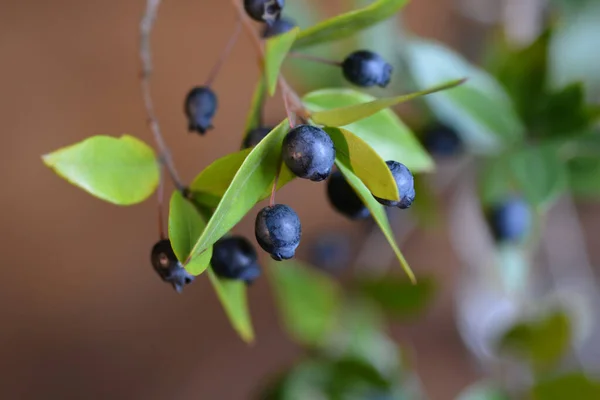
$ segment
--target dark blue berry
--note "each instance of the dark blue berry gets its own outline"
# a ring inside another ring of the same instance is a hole
[[[251,243],[243,237],[239,236],[234,236],[223,238],[216,242],[213,247],[213,252],[211,260],[211,266],[215,274],[223,278],[238,280],[244,281],[249,284],[259,277],[261,273],[260,267],[257,261],[257,254]]]
[[[266,25],[262,33],[262,37],[266,39],[285,33],[296,27],[295,22],[289,19],[285,18],[281,18],[270,25]]]
[[[244,148],[248,148],[256,146],[265,136],[273,130],[273,127],[266,127],[262,126],[254,129],[247,133],[243,143]]]
[[[445,125],[437,124],[424,130],[422,138],[423,144],[428,151],[434,155],[441,156],[451,156],[459,153],[462,149],[462,141],[455,130]]]
[[[195,278],[187,272],[177,258],[172,248],[170,240],[164,239],[155,244],[151,253],[151,262],[154,269],[164,282],[170,283],[177,292],[181,293],[185,285],[191,283]]]
[[[397,207],[404,209],[409,208],[413,202],[415,198],[414,179],[412,174],[406,166],[396,161],[387,161],[386,163],[391,172],[394,179],[397,185],[399,194],[399,201],[395,201],[379,198],[374,195],[378,202],[386,206]]]
[[[369,209],[367,208],[351,186],[339,171],[335,171],[329,178],[327,184],[327,190],[328,198],[331,204],[337,211],[351,219],[364,219],[370,215]]]
[[[203,135],[208,130],[213,128],[212,124],[212,120],[216,112],[218,106],[217,95],[208,87],[194,87],[188,94],[185,101],[184,111],[188,119],[188,128],[190,132],[195,131]]]
[[[377,54],[370,51],[362,50],[351,54],[342,62],[342,67],[345,78],[350,82],[358,86],[365,87],[369,87],[377,85],[381,87],[386,87],[390,81],[393,67]]]
[[[283,142],[282,153],[283,160],[287,166],[296,176],[317,182],[325,179],[330,175],[335,159],[336,153],[334,145],[328,134],[320,128],[309,125],[299,125],[291,130],[286,136]]]
[[[531,222],[531,212],[527,203],[522,199],[518,197],[512,197],[492,207],[489,214],[489,220],[492,232],[498,241],[519,241],[525,237],[529,230]]]
[[[287,205],[278,204],[264,208],[257,214],[255,225],[255,232],[256,238],[260,246],[271,255],[273,259],[278,261],[293,258],[301,238],[301,224],[298,216],[294,210]]]
[[[279,19],[284,6],[285,0],[244,0],[244,7],[247,14],[256,21],[265,22],[270,25]]]

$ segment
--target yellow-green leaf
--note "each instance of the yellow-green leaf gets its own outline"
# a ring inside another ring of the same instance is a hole
[[[209,248],[240,221],[264,195],[272,185],[281,161],[281,149],[283,140],[289,129],[288,123],[285,119],[256,146],[250,152],[235,175],[208,223],[203,233],[194,246],[189,263],[202,265],[210,259],[207,250]]]
[[[373,148],[381,158],[387,161],[392,160],[400,162],[407,166],[414,173],[434,170],[434,162],[410,130],[400,119],[396,114],[389,109],[384,109],[368,117],[343,127],[358,136]],[[371,102],[377,100],[373,96],[350,89],[325,89],[312,92],[304,96],[303,101],[305,105],[311,112],[316,113],[321,111]]]
[[[416,283],[416,279],[411,269],[397,245],[384,208],[373,196],[369,190],[361,180],[341,162],[336,160],[336,164],[348,182],[353,188],[370,211],[375,221],[379,226],[389,243],[397,257],[402,267],[408,276],[412,283]]]
[[[275,92],[280,71],[283,62],[291,48],[300,30],[297,27],[287,32],[273,37],[266,41],[265,60],[265,76],[268,90],[271,97]]]
[[[342,128],[326,127],[325,130],[328,133],[335,145],[338,162],[342,163],[356,175],[368,188],[372,194],[380,198],[396,201],[400,200],[397,186],[389,168],[383,159],[363,140],[349,131]]]
[[[378,0],[366,7],[343,14],[327,20],[301,31],[294,45],[294,48],[306,47],[325,42],[346,38],[360,31],[376,24],[392,16],[407,4],[408,0]]]
[[[211,283],[233,327],[240,336],[245,342],[249,343],[254,341],[254,333],[248,305],[246,285],[244,282],[219,278],[210,268],[208,274]]]
[[[332,126],[344,126],[368,117],[380,111],[392,106],[426,95],[455,87],[465,82],[466,79],[458,79],[438,85],[429,89],[404,95],[393,97],[377,99],[366,103],[358,104],[317,112],[311,115],[312,120],[318,124]]]
[[[101,135],[88,138],[80,142],[43,156],[44,163],[62,177],[74,185],[103,200],[119,205],[130,205],[142,202],[154,192],[159,182],[160,176],[159,164],[152,148],[135,137],[124,135],[119,138]]]
[[[178,259],[183,262],[187,259],[193,246],[201,234],[205,227],[205,222],[198,212],[194,205],[184,198],[180,192],[175,191],[172,196],[170,201],[169,222],[168,231],[169,229],[169,237],[173,249]],[[196,265],[193,270],[186,266],[189,273],[195,276],[200,274],[210,265],[207,263],[204,265]],[[212,253],[212,247],[207,252]]]
[[[337,321],[341,298],[341,289],[333,279],[318,271],[296,261],[287,261],[285,262],[270,262],[269,267],[269,272],[281,317],[286,329],[295,340],[308,345],[318,345],[324,340]]]

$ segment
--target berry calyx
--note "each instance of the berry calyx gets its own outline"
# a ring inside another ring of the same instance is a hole
[[[201,87],[194,87],[188,94],[185,99],[184,110],[188,120],[188,129],[190,132],[195,131],[202,135],[208,130],[213,128],[212,124],[212,120],[216,112],[218,105],[217,95],[208,87],[205,86]]]
[[[400,201],[395,201],[379,198],[374,195],[378,202],[386,206],[395,207],[406,209],[410,207],[415,198],[414,179],[412,174],[406,166],[396,161],[385,161],[390,170],[398,188],[399,197]]]
[[[301,225],[299,217],[291,207],[281,204],[264,207],[258,214],[255,223],[255,235],[258,242],[262,249],[271,254],[272,259],[279,261],[289,259],[294,257],[296,248],[298,247],[301,237]]]
[[[296,26],[295,22],[289,19],[285,18],[281,18],[269,25],[265,25],[262,34],[262,38],[266,39],[285,33],[291,30]]]
[[[154,269],[163,281],[170,283],[177,292],[181,293],[185,285],[190,284],[195,278],[187,272],[177,258],[172,248],[170,240],[164,238],[154,245],[151,254],[151,262]]]
[[[488,218],[492,232],[497,241],[502,242],[517,242],[523,239],[529,231],[531,223],[531,212],[527,203],[521,197],[512,197],[493,206],[489,212]]]
[[[279,19],[284,6],[285,0],[244,0],[244,7],[247,14],[253,19],[257,21],[264,22],[270,25]]]
[[[462,149],[462,142],[456,131],[450,127],[442,124],[436,124],[424,130],[422,137],[422,142],[424,146],[431,154],[439,156],[451,156],[459,153]]]
[[[369,216],[370,212],[351,186],[339,171],[332,173],[327,183],[327,190],[328,198],[332,206],[340,213],[354,220],[359,219],[363,219]]]
[[[246,137],[244,139],[243,145],[244,149],[256,146],[264,137],[274,129],[273,127],[260,126],[254,129],[247,133]]]
[[[257,261],[257,254],[251,243],[243,237],[239,236],[233,236],[220,239],[214,244],[211,262],[211,266],[215,274],[223,278],[238,280],[244,281],[249,284],[259,277],[261,273],[260,267]]]
[[[309,179],[316,182],[324,180],[330,175],[336,156],[336,151],[333,142],[327,133],[321,129],[317,127],[309,125],[298,125],[287,134],[283,142],[282,153],[283,160],[288,168],[297,176],[301,178]]]
[[[343,61],[342,66],[343,74],[348,81],[358,86],[365,87],[377,86],[386,87],[390,81],[393,67],[380,56],[373,52],[365,50],[360,50],[351,54]]]

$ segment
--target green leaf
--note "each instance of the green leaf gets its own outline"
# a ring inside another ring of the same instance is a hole
[[[391,276],[374,279],[363,279],[357,282],[359,291],[365,297],[375,302],[386,312],[396,317],[412,317],[423,311],[432,301],[435,289],[433,280],[420,278],[418,284],[414,284],[406,279],[401,279]]]
[[[600,159],[597,157],[577,157],[567,163],[570,188],[576,196],[584,198],[596,198],[600,196]]]
[[[392,16],[407,4],[408,0],[379,0],[366,7],[343,14],[317,24],[317,25],[301,31],[294,45],[294,48],[306,47],[325,42],[342,39],[350,36],[360,31],[376,24]]]
[[[592,116],[588,113],[588,109],[585,103],[584,89],[581,83],[573,83],[556,92],[551,94],[546,97],[539,100],[539,113],[535,122],[534,128],[541,136],[548,137],[570,136],[578,133],[592,124]]]
[[[478,382],[469,386],[464,390],[457,396],[456,400],[509,400],[507,394],[502,391],[492,383],[483,381],[484,382]]]
[[[249,343],[254,341],[254,333],[247,300],[247,294],[246,285],[244,282],[219,278],[210,268],[208,272],[209,279],[232,325],[236,331],[245,342]]]
[[[261,125],[262,119],[263,104],[264,104],[266,92],[266,86],[264,76],[261,76],[255,88],[251,102],[250,109],[247,116],[244,134],[244,138],[252,130],[257,128]]]
[[[273,37],[266,41],[265,58],[265,75],[268,91],[271,96],[275,93],[277,82],[282,64],[291,48],[300,30],[297,27],[287,32]]]
[[[203,232],[193,248],[189,263],[197,263],[202,266],[210,257],[207,251],[210,247],[240,221],[265,194],[273,184],[275,175],[281,163],[281,148],[283,140],[289,128],[285,119],[257,145],[251,151],[245,159],[235,175]]]
[[[571,337],[571,329],[568,316],[562,311],[554,312],[544,316],[538,320],[518,322],[504,334],[499,343],[500,350],[514,353],[528,359],[537,370],[549,367],[551,367],[563,357],[570,343]]]
[[[399,161],[406,165],[413,173],[433,170],[434,162],[407,126],[403,124],[397,115],[388,109],[384,109],[369,117],[343,127],[358,136],[377,152],[382,159]],[[350,89],[326,89],[309,93],[303,98],[304,104],[310,111],[315,112],[365,103],[377,100],[372,96]]]
[[[297,341],[305,345],[314,346],[321,344],[335,324],[338,317],[338,313],[341,300],[341,290],[337,283],[330,277],[316,270],[298,262],[287,261],[285,262],[270,262],[269,267],[269,274],[271,279],[276,300],[285,327],[291,336]]]
[[[125,134],[119,138],[101,135],[91,137],[73,145],[58,150],[42,157],[45,164],[56,173],[74,185],[103,200],[119,205],[130,205],[142,202],[152,194],[158,185],[160,177],[159,165],[153,150],[143,142],[136,138]]]
[[[387,108],[416,98],[448,89],[453,88],[465,82],[465,79],[451,81],[419,92],[388,98],[383,98],[374,100],[367,103],[358,104],[317,112],[311,115],[312,120],[318,124],[333,126],[344,126],[366,118]]]
[[[384,208],[373,196],[369,190],[361,180],[341,162],[336,161],[336,164],[343,175],[359,196],[370,212],[375,221],[379,226],[389,243],[397,257],[402,267],[408,276],[412,283],[416,283],[416,279],[411,269],[397,245]]]
[[[399,200],[399,194],[397,186],[389,168],[383,159],[365,142],[351,132],[341,128],[327,127],[323,129],[328,133],[335,145],[338,161],[342,163],[358,177],[368,188],[372,194],[380,198],[397,201]]]
[[[588,400],[600,398],[600,382],[592,380],[583,373],[572,373],[555,378],[546,380],[536,383],[532,389],[531,394],[532,400]]]
[[[471,65],[459,55],[447,48],[437,43],[418,39],[407,47],[408,65],[412,75],[419,88],[424,89],[460,76],[468,77],[468,82],[455,89],[439,93],[424,98],[439,120],[455,129],[461,136],[463,140],[474,152],[485,153],[495,152],[522,139],[524,135],[524,128],[513,107],[512,102],[498,82],[486,72]]]
[[[170,202],[169,221],[169,237],[174,251],[179,261],[184,262],[190,254],[192,248],[201,234],[205,227],[205,223],[195,207],[189,200],[185,199],[180,192],[176,191],[172,194]],[[208,263],[199,269],[193,270],[187,270],[193,275],[199,275],[208,267]],[[212,247],[208,252],[212,252]]]

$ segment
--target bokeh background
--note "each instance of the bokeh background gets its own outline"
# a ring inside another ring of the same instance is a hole
[[[256,282],[249,294],[258,341],[252,347],[242,343],[231,328],[205,276],[178,295],[157,279],[149,264],[149,251],[157,238],[154,199],[130,208],[115,207],[96,199],[58,178],[41,163],[41,155],[94,134],[130,133],[151,142],[139,91],[138,24],[145,1],[0,0],[0,115],[2,140],[0,218],[3,266],[0,282],[0,399],[246,399],[272,373],[295,360],[300,352],[280,329],[267,280]],[[182,113],[182,99],[191,86],[203,82],[236,22],[228,2],[213,0],[165,0],[153,36],[155,64],[153,91],[158,116],[183,178],[188,181],[217,157],[237,149],[258,70],[249,38],[241,39],[216,82],[221,110],[215,121],[216,129],[202,138],[187,132]],[[434,303],[420,319],[392,325],[393,336],[410,352],[429,399],[452,399],[461,389],[481,376],[457,333],[452,299],[461,265],[452,248],[448,231],[443,225],[431,230],[417,230],[401,247],[418,274],[433,274],[440,285]],[[414,0],[403,12],[404,20],[413,32],[440,40],[470,55],[479,52],[478,23],[467,18],[455,0]],[[324,188],[300,181],[279,193],[282,202],[293,204],[302,219],[305,246],[301,246],[300,257],[306,256],[311,241],[325,233],[349,232],[354,243],[362,243],[369,227],[348,222],[328,206]],[[600,259],[600,207],[592,203],[579,205],[593,264]],[[332,14],[347,8],[347,2],[328,0],[323,7]],[[284,112],[276,101],[268,107],[267,119],[276,121]],[[246,218],[235,230],[252,235],[252,218]],[[373,252],[375,266],[379,252]]]

